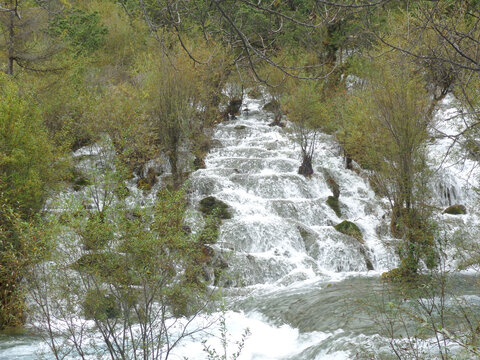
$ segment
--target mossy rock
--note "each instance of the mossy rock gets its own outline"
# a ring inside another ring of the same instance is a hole
[[[233,128],[236,130],[245,130],[247,127],[244,125],[238,125]]]
[[[148,182],[145,178],[140,178],[137,183],[137,187],[141,190],[148,192],[152,189],[153,185]]]
[[[444,214],[457,215],[463,215],[467,214],[467,211],[465,206],[463,205],[458,204],[450,206],[443,211]]]
[[[210,215],[222,219],[231,219],[232,215],[227,204],[219,200],[212,196],[210,196],[205,198],[200,201],[200,211],[205,215]]]
[[[326,201],[328,206],[336,213],[337,217],[341,217],[342,216],[339,204],[339,199],[333,196],[329,196]]]
[[[86,319],[95,319],[100,320],[113,319],[119,317],[121,313],[120,308],[117,303],[113,295],[107,293],[103,290],[89,290],[86,294],[83,304],[83,308]]]
[[[138,180],[137,185],[138,188],[142,190],[147,192],[151,190],[153,186],[157,183],[157,175],[158,175],[153,168],[149,168],[145,177]]]
[[[361,231],[358,227],[357,225],[352,222],[345,220],[333,227],[339,232],[353,237],[360,241],[362,243],[364,243],[363,236]]]

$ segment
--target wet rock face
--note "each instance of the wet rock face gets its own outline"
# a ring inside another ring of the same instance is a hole
[[[443,211],[444,214],[457,215],[463,215],[467,213],[466,207],[465,206],[460,204],[458,204],[450,206]]]

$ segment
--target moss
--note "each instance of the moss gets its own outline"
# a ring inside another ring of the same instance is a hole
[[[329,196],[326,202],[327,202],[327,205],[336,213],[337,217],[341,217],[341,212],[338,198],[337,198],[333,196]]]
[[[157,175],[158,175],[153,168],[149,168],[145,177],[138,180],[137,185],[138,188],[142,190],[147,192],[151,190],[153,186],[157,183]]]
[[[457,215],[463,215],[467,213],[466,208],[464,205],[456,204],[457,205],[453,205],[447,208],[443,211],[444,214]]]
[[[345,220],[333,227],[337,230],[342,233],[353,237],[363,243],[364,242],[362,233],[358,226],[352,222]]]
[[[244,125],[238,125],[233,128],[236,130],[245,130],[246,128],[246,126]]]
[[[205,215],[211,215],[220,219],[231,219],[232,217],[228,205],[212,196],[210,196],[205,198],[200,201],[200,211]]]

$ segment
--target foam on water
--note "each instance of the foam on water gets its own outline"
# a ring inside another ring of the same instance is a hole
[[[272,116],[261,109],[264,104],[259,100],[247,99],[248,114],[218,125],[214,133],[211,150],[205,160],[206,168],[194,172],[191,177],[190,220],[194,229],[203,223],[196,204],[205,196],[214,196],[228,204],[232,210],[233,218],[222,222],[218,244],[212,246],[219,252],[234,252],[228,259],[229,271],[235,281],[231,282],[226,298],[230,309],[225,313],[230,355],[236,350],[235,342],[240,340],[245,329],[251,331],[239,360],[312,359],[343,360],[352,358],[361,345],[381,353],[388,341],[377,334],[370,323],[357,322],[352,325],[348,321],[351,304],[364,299],[381,273],[396,266],[398,260],[388,243],[396,242],[388,233],[388,204],[374,194],[362,170],[354,171],[345,169],[341,150],[330,135],[319,135],[313,165],[315,173],[310,179],[297,174],[300,163],[300,151],[290,125],[285,128],[268,126]],[[468,160],[460,163],[453,157],[443,157],[450,147],[449,138],[437,138],[429,147],[431,167],[447,164],[447,170],[438,171],[433,178],[438,207],[462,202],[468,207],[475,206],[472,188],[475,163]],[[172,359],[207,359],[202,342],[221,353],[220,330],[213,327],[207,331],[183,342],[172,354]],[[35,338],[25,344],[22,339],[11,339],[13,345],[0,339],[0,359],[32,359],[35,351],[45,352],[45,345]],[[331,176],[339,186],[342,217],[338,217],[325,202],[332,193],[327,182]],[[364,243],[336,231],[333,226],[344,220],[355,222],[362,232]],[[476,213],[463,216],[438,215],[443,219],[449,220],[453,231],[469,223],[477,227],[479,223]],[[101,153],[101,147],[96,146],[75,152],[74,156],[88,158],[82,162],[88,167],[92,157]],[[443,120],[455,113],[450,98],[444,102],[445,108],[437,116]],[[446,133],[454,133],[459,125],[448,122],[442,130]],[[367,270],[367,259],[374,266],[374,271]],[[133,194],[137,191],[133,183],[128,185]],[[145,203],[154,200],[151,196],[144,199]],[[211,316],[219,318],[222,314],[218,313]]]

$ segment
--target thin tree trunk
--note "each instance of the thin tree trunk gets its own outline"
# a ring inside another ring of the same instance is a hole
[[[15,36],[14,29],[14,22],[15,14],[12,10],[9,15],[10,20],[9,24],[9,28],[8,53],[8,65],[7,74],[12,75],[14,74],[14,34]]]

